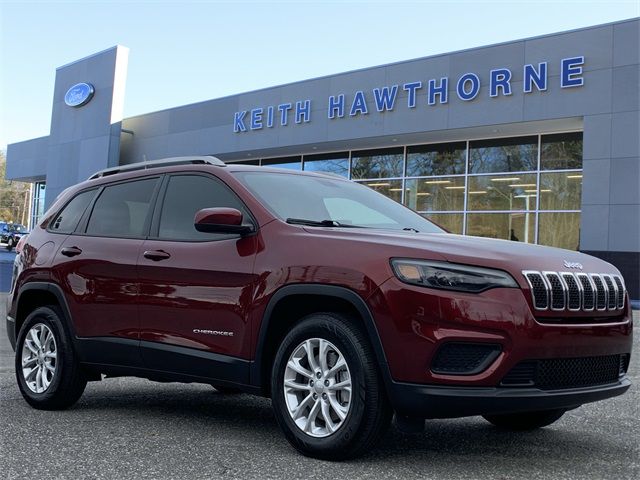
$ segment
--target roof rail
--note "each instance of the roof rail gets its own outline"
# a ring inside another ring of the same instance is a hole
[[[190,165],[200,164],[220,166],[227,166],[224,162],[213,156],[186,156],[184,157],[175,157],[151,161],[141,162],[105,169],[97,172],[90,176],[88,180],[100,178],[120,173],[129,172],[154,168],[178,165]]]

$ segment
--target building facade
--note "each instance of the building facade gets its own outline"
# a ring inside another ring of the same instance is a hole
[[[640,105],[639,18],[626,21],[412,60],[284,85],[122,119],[128,50],[118,46],[57,69],[50,136],[9,145],[7,155],[7,178],[34,182],[34,221],[64,188],[83,180],[96,170],[119,165],[180,155],[215,155],[225,161],[332,172],[362,183],[414,209],[454,233],[500,238],[584,251],[614,263],[625,275],[632,298],[640,299]]]

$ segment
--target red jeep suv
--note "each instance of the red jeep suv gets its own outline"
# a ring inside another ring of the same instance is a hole
[[[626,375],[632,343],[632,317],[624,281],[617,269],[604,261],[577,252],[513,242],[449,234],[411,210],[366,187],[332,175],[226,164],[212,157],[183,157],[107,169],[62,193],[38,225],[20,244],[8,301],[7,331],[15,353],[17,382],[26,402],[38,409],[63,409],[76,403],[88,382],[111,376],[136,376],[158,381],[202,382],[225,392],[239,391],[271,397],[277,421],[291,444],[306,455],[329,459],[350,458],[369,449],[383,434],[394,413],[400,429],[415,430],[424,426],[424,419],[481,415],[497,427],[524,430],[550,425],[570,409],[624,393],[631,385]]]

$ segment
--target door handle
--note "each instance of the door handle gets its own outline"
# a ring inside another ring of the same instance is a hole
[[[79,248],[74,246],[72,247],[66,247],[62,248],[61,253],[63,255],[69,257],[73,257],[78,255],[82,253],[82,250]]]
[[[164,251],[160,250],[154,250],[150,251],[145,251],[143,254],[144,257],[151,260],[156,261],[164,260],[170,258],[171,256],[170,254]]]

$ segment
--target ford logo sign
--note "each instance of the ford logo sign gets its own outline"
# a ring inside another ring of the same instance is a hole
[[[71,107],[79,107],[84,105],[88,103],[92,98],[95,92],[93,85],[86,83],[78,83],[69,88],[64,97],[65,104]]]

